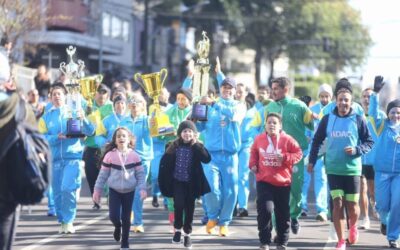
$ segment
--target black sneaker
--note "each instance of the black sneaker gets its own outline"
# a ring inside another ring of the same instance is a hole
[[[248,215],[248,211],[247,210],[243,208],[239,208],[238,215],[240,217],[247,217]]]
[[[92,210],[97,211],[101,209],[101,206],[99,204],[95,203],[94,204],[92,207]]]
[[[390,248],[394,248],[397,249],[398,247],[398,245],[396,241],[394,240],[389,240],[389,246]]]
[[[301,215],[301,217],[307,217],[307,211],[306,210],[302,210]]]
[[[159,207],[158,198],[157,196],[153,196],[152,205],[153,207],[158,208]]]
[[[300,229],[300,225],[297,219],[292,219],[291,222],[291,229],[292,233],[296,235],[298,234]]]
[[[181,242],[181,231],[175,231],[172,241],[172,243],[176,244],[180,244]]]
[[[119,242],[121,237],[121,227],[115,227],[113,234],[113,238],[114,236],[115,241]]]
[[[184,247],[190,249],[192,248],[192,241],[190,236],[189,235],[185,235],[184,238]]]
[[[386,224],[381,223],[380,228],[380,232],[384,235],[388,234],[387,233],[387,228]]]

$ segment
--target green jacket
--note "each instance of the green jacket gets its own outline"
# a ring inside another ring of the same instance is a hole
[[[98,126],[105,117],[109,115],[113,112],[113,104],[111,101],[107,101],[103,106],[98,107],[94,101],[93,105],[93,109],[92,113],[88,116],[89,121],[94,124],[96,128],[96,133],[99,126]],[[100,147],[99,142],[95,139],[101,139],[100,136],[87,136],[85,140],[85,146],[93,148],[98,148]]]
[[[312,112],[304,103],[297,99],[289,97],[286,97],[278,101],[274,101],[269,103],[265,108],[265,118],[269,112],[274,112],[282,115],[283,130],[288,134],[292,136],[301,146],[302,150],[307,150],[309,142],[308,144],[307,138],[305,134],[306,128],[313,130],[314,128],[312,116]]]

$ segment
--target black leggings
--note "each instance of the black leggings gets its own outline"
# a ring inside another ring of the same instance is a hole
[[[195,206],[195,198],[191,191],[190,186],[188,182],[181,182],[174,179],[174,197],[173,195],[174,203],[174,218],[175,216],[174,227],[177,229],[181,229],[183,224],[183,230],[186,234],[190,234],[192,231],[192,225]],[[185,218],[183,220],[183,214]]]
[[[130,228],[131,224],[130,218],[135,190],[128,193],[120,193],[110,188],[109,191],[109,217],[111,221],[115,227],[122,227],[121,247],[128,247],[129,233]]]

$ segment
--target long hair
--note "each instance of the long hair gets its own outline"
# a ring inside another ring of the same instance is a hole
[[[123,130],[127,132],[129,136],[129,140],[128,147],[129,148],[135,149],[136,138],[134,136],[131,132],[130,130],[125,127],[118,127],[113,134],[111,142],[110,141],[107,145],[106,143],[104,154],[102,156],[100,161],[99,162],[99,168],[100,168],[106,154],[111,151],[117,148],[116,139],[117,132],[120,130]]]

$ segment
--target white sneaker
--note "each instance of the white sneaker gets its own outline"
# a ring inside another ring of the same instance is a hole
[[[361,222],[359,226],[360,229],[366,229],[364,230],[369,229],[370,229],[370,222],[369,218],[364,218]]]
[[[332,223],[331,221],[329,228],[330,226],[329,232],[328,241],[335,242],[339,241],[338,240],[338,239],[334,225],[333,221]]]
[[[69,223],[65,224],[65,230],[64,232],[68,234],[74,234],[76,232],[74,227],[73,224],[74,223]]]
[[[67,233],[65,232],[66,228],[66,224],[62,223],[61,222],[61,226],[59,230],[59,233],[62,234]]]

